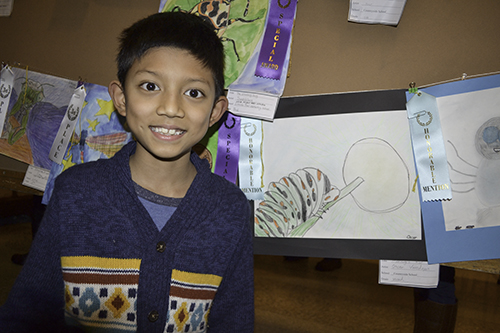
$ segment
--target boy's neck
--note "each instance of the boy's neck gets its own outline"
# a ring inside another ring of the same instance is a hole
[[[155,160],[154,163],[148,163],[148,161],[138,156],[137,153],[131,156],[129,163],[133,182],[150,191],[163,196],[174,198],[183,198],[187,192],[197,173],[196,169],[190,160],[189,154],[176,161],[165,161]]]

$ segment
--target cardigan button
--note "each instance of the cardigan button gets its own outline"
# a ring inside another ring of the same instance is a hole
[[[150,322],[154,322],[158,320],[159,318],[159,313],[155,310],[151,311],[148,315],[148,319]]]
[[[165,251],[166,247],[166,243],[162,241],[161,241],[157,243],[156,248],[157,252],[162,253]]]

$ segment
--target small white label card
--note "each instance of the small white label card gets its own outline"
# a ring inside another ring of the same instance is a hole
[[[14,0],[0,0],[0,16],[10,16],[12,12]]]
[[[406,0],[372,0],[368,1],[358,0],[350,0],[349,16],[348,21],[359,23],[374,24],[397,25],[399,22],[402,15]]]
[[[22,185],[41,191],[45,191],[46,185],[49,177],[50,171],[46,169],[32,165],[29,165],[22,183]]]
[[[434,288],[438,285],[439,277],[439,264],[431,264],[431,265],[424,261],[408,261],[386,260],[380,260],[379,265],[379,284],[396,285],[401,286],[423,288]]]
[[[227,97],[229,101],[229,111],[234,114],[241,116],[266,120],[273,121],[280,97],[276,95],[230,90]]]

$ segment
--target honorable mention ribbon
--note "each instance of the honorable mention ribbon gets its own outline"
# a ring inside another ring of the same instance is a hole
[[[50,159],[58,164],[61,164],[63,158],[72,135],[79,115],[82,109],[83,104],[85,100],[86,92],[84,86],[82,85],[75,89],[65,114],[51,148],[49,155]]]
[[[218,147],[214,173],[219,175],[236,184],[237,177],[240,142],[240,117],[235,116],[228,112],[227,111],[218,132]]]
[[[446,154],[441,128],[436,98],[424,92],[418,91],[406,104],[413,147],[423,201],[451,199],[452,196]]]
[[[263,190],[264,186],[263,181],[263,171],[261,154],[262,140],[263,135],[262,126],[262,121],[248,118],[241,118],[240,154],[239,163],[239,183],[241,189],[249,200],[263,200]]]
[[[266,29],[259,56],[255,73],[256,76],[278,80],[280,79],[290,40],[294,21],[297,0],[270,0],[269,13]]]
[[[9,66],[5,66],[0,73],[0,137],[3,130],[6,114],[7,114],[14,80],[14,74]]]

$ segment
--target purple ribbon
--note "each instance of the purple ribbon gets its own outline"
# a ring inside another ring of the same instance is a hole
[[[240,139],[240,125],[241,121],[240,117],[234,115],[228,112],[227,111],[222,120],[222,123],[218,132],[218,144],[217,155],[214,172],[215,173],[236,184],[237,176],[239,155]]]
[[[296,4],[297,0],[270,0],[269,16],[261,48],[255,73],[256,76],[278,80],[280,80],[282,72],[283,66],[285,60],[292,31],[295,14]]]

